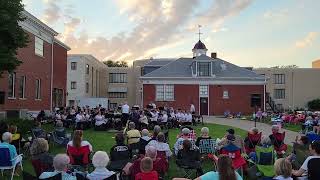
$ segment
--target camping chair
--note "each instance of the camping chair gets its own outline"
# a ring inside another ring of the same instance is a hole
[[[55,169],[51,166],[51,167],[46,163],[44,163],[37,159],[35,159],[31,161],[32,163],[32,165],[37,176],[38,177],[44,172],[51,171]]]
[[[242,177],[243,175],[243,167],[247,164],[245,159],[241,156],[241,148],[238,147],[232,143],[229,143],[229,144],[225,146],[220,149],[220,154],[223,154],[229,156],[232,160],[233,168],[236,170],[240,170],[241,174]]]
[[[111,171],[121,172],[122,170],[125,166],[130,160],[131,156],[129,150],[130,149],[126,146],[117,146],[116,149],[118,150],[112,149],[110,153],[111,160],[108,166],[108,169],[113,170]]]
[[[86,169],[90,162],[90,157],[89,159],[90,154],[90,150],[88,145],[86,146],[79,147],[79,148],[68,145],[67,146],[67,155],[69,156],[70,160],[70,164],[76,169],[78,169],[78,167],[81,167]]]
[[[179,172],[182,172],[184,178],[191,179],[199,176],[198,170],[201,169],[201,162],[199,158],[199,160],[193,159],[196,157],[200,157],[200,154],[198,150],[191,150],[192,154],[191,156],[186,157],[182,157],[182,159],[177,159],[176,162],[178,169],[179,167]]]
[[[260,143],[261,142],[262,132],[261,132],[257,134],[254,134],[248,133],[247,138],[245,140],[245,148],[246,152],[248,155],[252,152],[255,152],[255,149],[256,145]]]
[[[297,143],[293,143],[293,150],[295,154],[296,157],[294,161],[292,162],[293,168],[297,169],[301,167],[306,158],[310,155],[309,150],[309,145],[301,145]]]
[[[6,170],[12,170],[11,176],[11,180],[13,179],[13,176],[17,165],[20,164],[21,170],[23,170],[22,161],[22,154],[16,156],[15,158],[11,159],[10,155],[10,151],[9,148],[0,148],[0,168],[2,176],[3,176],[3,171]],[[20,158],[21,158],[21,160],[20,162],[16,161]]]
[[[69,142],[69,138],[67,137],[66,136],[65,130],[59,130],[61,129],[57,130],[56,128],[56,130],[52,132],[52,138],[53,142],[55,142],[57,144],[65,147],[68,143]]]
[[[307,133],[306,135],[308,138],[310,142],[317,140],[320,140],[320,135],[313,133]]]
[[[318,158],[312,158],[314,159],[310,159],[307,166],[308,168],[308,179],[311,180],[318,180],[320,177],[320,173],[319,169],[320,163],[320,159]]]
[[[284,142],[285,136],[285,132],[281,133],[274,133],[270,136],[273,138],[270,138],[272,141],[274,148],[275,152],[276,150],[277,156],[277,157],[281,157],[283,156],[283,152],[286,152],[287,148],[287,146]]]
[[[213,139],[201,139],[199,142],[199,152],[201,156],[201,160],[202,164],[206,164],[203,162],[207,162],[205,161],[209,160],[211,165],[212,163],[214,167],[210,167],[210,170],[207,171],[214,170],[216,170],[216,165],[215,161],[212,161],[212,154],[213,156],[216,152],[216,141]],[[205,171],[206,173],[206,170]]]
[[[45,180],[62,180],[62,173],[59,173],[54,176],[48,178],[42,179]]]
[[[268,177],[272,177],[275,175],[274,168],[274,164],[276,157],[274,153],[274,149],[273,146],[265,147],[257,146],[256,148],[257,162],[253,162],[255,163],[258,169],[263,175],[264,176]]]

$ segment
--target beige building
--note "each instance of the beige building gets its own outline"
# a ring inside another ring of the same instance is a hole
[[[72,54],[68,56],[67,71],[67,106],[70,106],[76,104],[76,99],[84,97],[98,97],[100,98],[107,97],[107,80],[106,71],[107,67],[100,61],[93,56],[88,54]]]
[[[118,106],[126,102],[132,107],[135,103],[135,88],[134,75],[133,68],[131,67],[107,67],[106,75],[107,75],[106,81],[107,83],[107,95],[109,102],[109,108],[114,109]]]
[[[259,74],[265,75],[268,79],[266,90],[269,95],[273,100],[279,109],[287,109],[306,108],[309,101],[320,97],[320,85],[319,81],[320,73],[320,69],[306,68],[259,68],[253,70]]]
[[[316,60],[312,62],[312,68],[320,68],[320,59],[318,60]]]

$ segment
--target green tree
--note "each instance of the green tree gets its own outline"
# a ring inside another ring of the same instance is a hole
[[[311,110],[320,110],[320,99],[315,99],[308,102],[308,108]]]
[[[126,61],[116,61],[109,60],[102,62],[109,67],[128,67],[128,65]]]
[[[24,6],[20,0],[1,0],[0,3],[0,76],[5,72],[11,72],[15,70],[17,66],[18,66],[22,63],[17,57],[17,52],[19,48],[27,47],[28,42],[28,34],[18,24],[19,21],[23,21],[25,19],[21,15],[22,11],[24,11]]]

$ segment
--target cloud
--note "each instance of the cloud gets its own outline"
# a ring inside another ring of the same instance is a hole
[[[64,28],[63,33],[59,35],[59,38],[73,49],[69,53],[88,53],[93,55],[102,60],[126,60],[131,61],[137,58],[143,57],[148,58],[151,56],[157,56],[159,51],[163,51],[164,48],[171,48],[181,45],[187,39],[186,34],[190,34],[190,31],[196,32],[195,29],[199,23],[205,28],[211,29],[211,32],[224,31],[229,30],[222,26],[226,19],[236,15],[249,6],[252,0],[211,0],[211,3],[208,3],[209,7],[205,12],[195,13],[200,4],[201,0],[117,0],[116,2],[119,7],[119,13],[128,17],[136,26],[128,32],[122,32],[112,37],[97,36],[92,38],[86,30],[84,23],[81,19],[73,15],[73,7],[59,7],[60,10],[55,15],[63,19],[64,23]],[[49,10],[56,6],[51,4],[52,0],[47,0],[47,15],[51,14]]]
[[[60,0],[44,0],[44,4],[45,3],[47,7],[45,8],[44,13],[42,19],[45,23],[51,24],[57,22],[58,19],[61,18],[61,9],[59,5],[58,4]]]
[[[309,32],[304,38],[295,42],[295,47],[300,48],[304,48],[308,46],[311,46],[312,44],[316,39],[319,33],[317,32]]]

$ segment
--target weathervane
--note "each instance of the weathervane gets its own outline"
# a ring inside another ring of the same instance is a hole
[[[199,36],[199,40],[200,42],[200,37],[202,33],[201,32],[201,27],[203,26],[199,25],[198,26],[199,32],[197,33]]]

